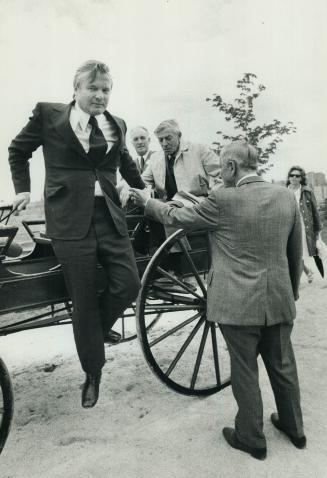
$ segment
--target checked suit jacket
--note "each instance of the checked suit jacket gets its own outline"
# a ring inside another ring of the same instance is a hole
[[[148,216],[170,226],[183,228],[187,230],[198,229],[209,229],[212,258],[212,264],[207,278],[208,292],[207,316],[209,320],[228,325],[251,326],[262,326],[283,323],[292,323],[296,313],[294,301],[297,297],[302,266],[302,251],[301,226],[299,212],[293,193],[285,188],[268,183],[258,176],[244,178],[237,187],[222,188],[214,187],[208,197],[199,204],[192,207],[180,207],[173,202],[165,204],[150,198],[147,202],[145,211]]]
[[[130,186],[144,189],[144,184],[134,162],[126,149],[125,142],[126,126],[123,120],[105,111],[105,115],[116,127],[118,135],[118,140],[99,163],[95,164],[89,159],[82,146],[72,129],[69,121],[72,104],[52,103],[38,103],[33,111],[28,123],[12,142],[9,148],[9,161],[16,193],[30,191],[29,160],[36,149],[42,145],[45,164],[44,202],[47,233],[52,239],[72,240],[81,239],[86,236],[91,223],[94,203],[94,195],[95,181],[99,181],[104,196],[110,213],[118,233],[122,236],[127,236],[128,232],[124,213],[121,207],[119,197],[116,188],[116,173],[118,168],[122,176]]]

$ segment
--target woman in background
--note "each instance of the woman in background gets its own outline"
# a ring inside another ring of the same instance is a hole
[[[309,258],[316,254],[316,242],[322,227],[320,219],[315,196],[313,191],[307,184],[307,179],[304,169],[298,166],[293,166],[288,173],[286,186],[293,191],[298,203],[301,215],[303,251],[303,269],[310,284],[313,280],[313,272],[306,264]]]

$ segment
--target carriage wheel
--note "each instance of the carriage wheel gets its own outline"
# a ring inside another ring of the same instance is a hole
[[[142,285],[137,304],[137,320],[138,336],[146,361],[156,376],[169,387],[182,394],[203,396],[215,393],[230,384],[230,363],[226,345],[217,324],[206,320],[206,292],[205,275],[208,271],[209,265],[207,233],[193,233],[186,236],[184,230],[179,230],[167,239],[152,257],[143,276]],[[149,329],[148,325],[159,312],[161,317]],[[178,263],[178,268],[174,271],[174,263]]]
[[[13,415],[13,405],[14,401],[12,385],[9,373],[6,366],[0,357],[0,385],[1,389],[0,398],[0,454],[3,449],[9,434],[11,424]]]
[[[120,320],[119,318],[113,327],[113,330],[121,334],[122,338],[119,343],[128,342],[136,339],[137,335],[136,318],[135,320],[136,312],[136,305],[133,303],[124,313]],[[147,330],[154,326],[159,319],[162,313],[159,313],[151,317],[151,321],[147,322]]]

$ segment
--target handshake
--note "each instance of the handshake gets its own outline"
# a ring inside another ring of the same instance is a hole
[[[152,196],[152,189],[149,187],[142,190],[137,189],[133,188],[128,188],[130,187],[126,186],[120,191],[120,199],[122,204],[122,208],[126,206],[129,200],[136,206],[138,206],[145,207],[147,200],[151,198]]]

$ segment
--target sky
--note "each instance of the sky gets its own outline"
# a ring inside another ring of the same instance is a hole
[[[247,72],[255,73],[266,89],[257,101],[256,114],[258,123],[268,122],[276,118],[284,122],[293,121],[297,128],[297,133],[286,137],[273,158],[274,166],[266,176],[267,179],[283,180],[292,165],[297,164],[309,171],[324,172],[327,176],[326,150],[327,144],[327,120],[323,110],[327,99],[327,31],[325,24],[327,9],[327,0],[72,0],[0,0],[0,68],[1,100],[4,111],[0,133],[0,200],[10,200],[14,194],[8,163],[8,145],[26,123],[37,101],[70,102],[73,94],[72,81],[76,69],[85,60],[94,58],[106,62],[111,69],[114,85],[108,110],[125,119],[128,129],[143,123],[151,132],[163,119],[176,118],[186,139],[211,145],[217,138],[216,131],[229,129],[223,115],[205,100],[216,92],[229,102],[236,96],[236,82]],[[44,176],[42,154],[38,151],[31,160],[32,198],[38,200],[42,195]],[[152,135],[152,149],[160,149],[156,138]]]

